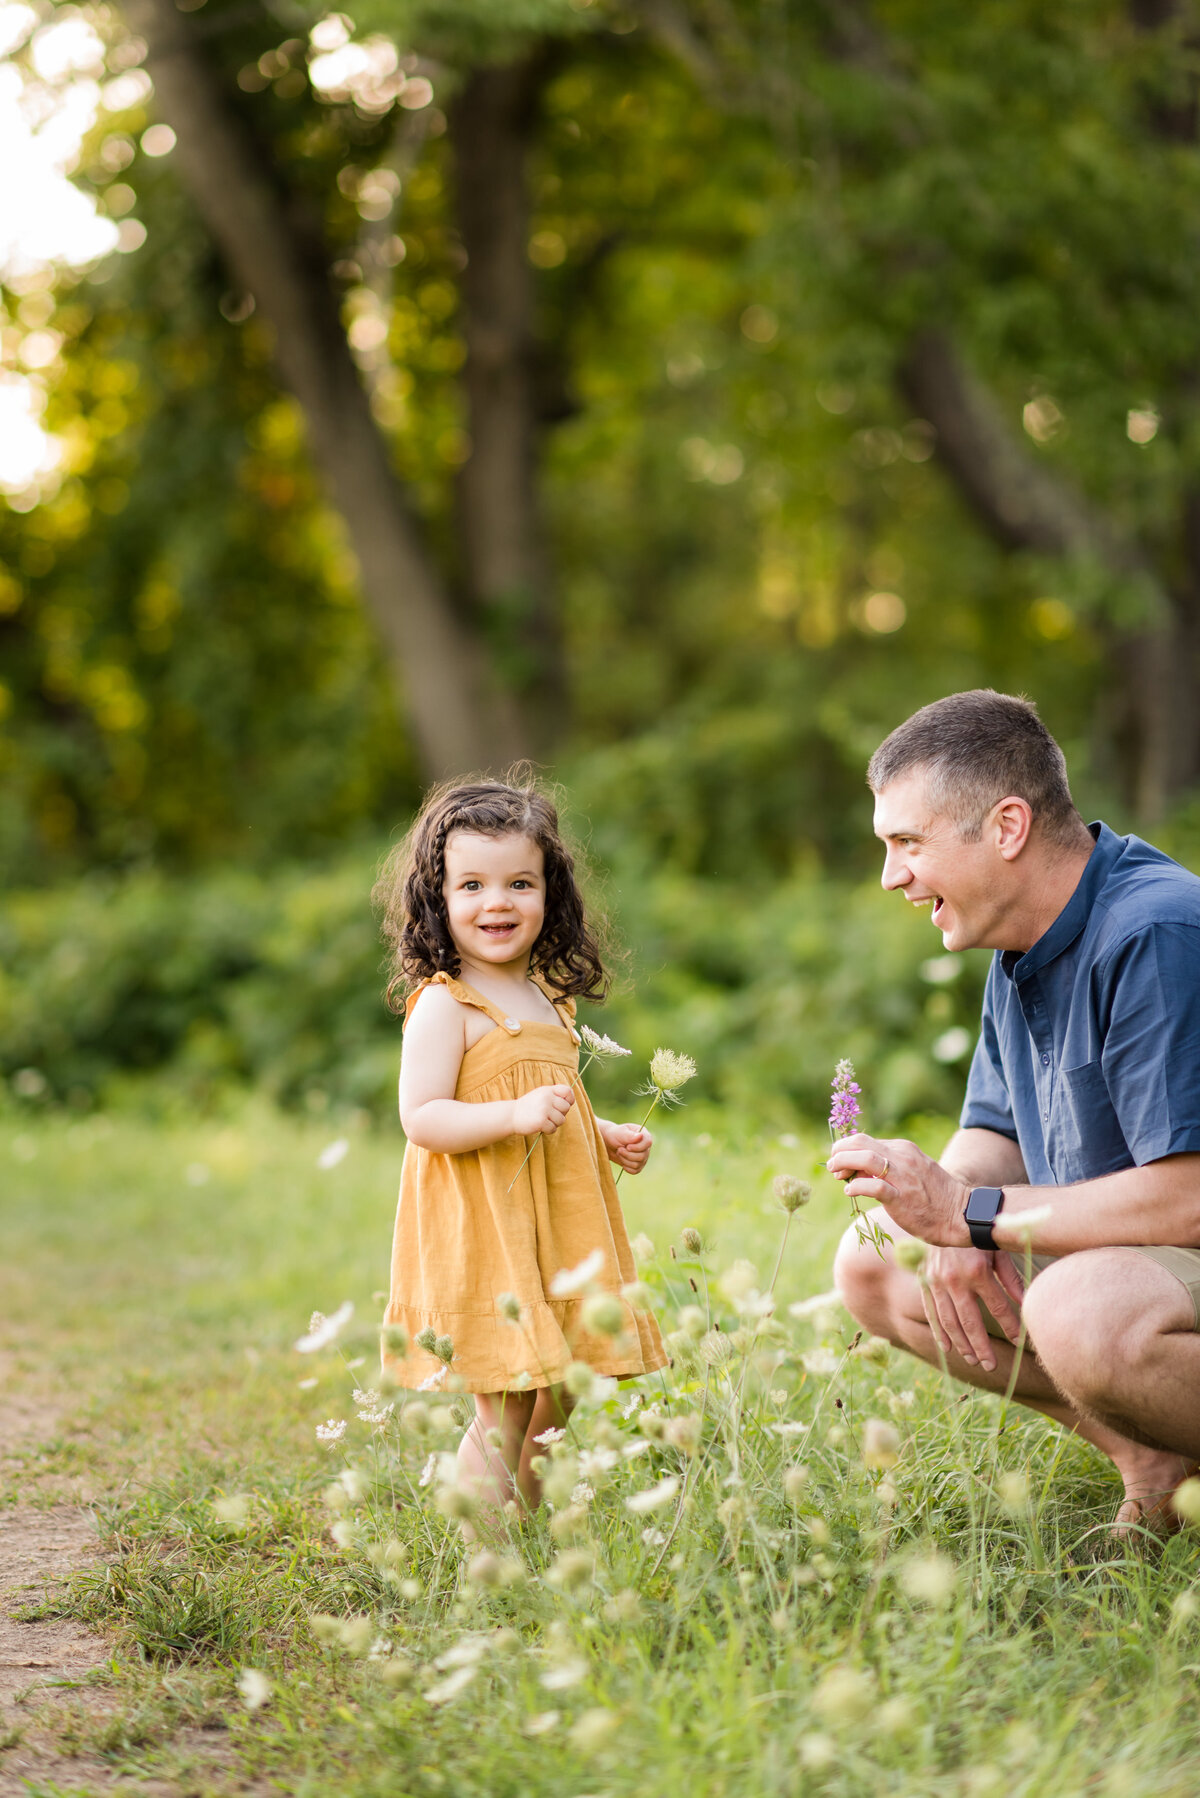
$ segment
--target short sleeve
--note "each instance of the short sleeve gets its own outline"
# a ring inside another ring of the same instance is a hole
[[[994,1010],[994,983],[996,979],[996,965],[993,961],[986,986],[980,1032],[972,1060],[960,1122],[960,1127],[988,1129],[1016,1140],[1018,1136],[1009,1089],[1003,1070]]]
[[[1130,1152],[1138,1166],[1172,1154],[1200,1151],[1200,925],[1156,921],[1122,942],[1098,971],[1097,999],[1103,1038],[1101,1065],[1109,1099]]]

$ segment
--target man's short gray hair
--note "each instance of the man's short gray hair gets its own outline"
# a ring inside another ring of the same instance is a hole
[[[902,776],[919,769],[926,772],[928,797],[935,814],[954,819],[964,840],[978,840],[986,814],[1000,799],[1015,795],[1029,802],[1035,826],[1046,838],[1066,845],[1077,841],[1086,828],[1071,798],[1064,755],[1028,700],[980,688],[948,696],[922,708],[894,730],[872,755],[866,779],[877,794]]]

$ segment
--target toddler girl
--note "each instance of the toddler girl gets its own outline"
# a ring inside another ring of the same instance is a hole
[[[626,1305],[621,1333],[599,1337],[582,1327],[583,1295],[554,1296],[554,1277],[593,1256],[596,1284],[614,1294],[636,1274],[609,1160],[636,1174],[647,1162],[652,1140],[645,1128],[597,1119],[578,1077],[579,1040],[573,1025],[576,997],[602,1000],[608,983],[551,802],[534,788],[483,781],[434,791],[379,883],[394,970],[387,996],[407,1017],[398,1098],[407,1140],[394,1236],[390,1297],[384,1323],[402,1326],[411,1347],[403,1360],[384,1355],[388,1372],[407,1388],[435,1385],[445,1364],[414,1340],[428,1330],[453,1340],[451,1370],[474,1396],[476,1415],[457,1452],[461,1473],[489,1509],[518,1493],[532,1506],[541,1496],[530,1462],[540,1451],[536,1437],[564,1423],[572,1401],[560,1382],[573,1359],[613,1377],[638,1375],[666,1364],[654,1319]]]

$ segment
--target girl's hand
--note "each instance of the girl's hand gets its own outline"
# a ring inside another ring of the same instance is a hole
[[[643,1169],[649,1157],[653,1142],[652,1136],[643,1126],[632,1124],[617,1125],[606,1120],[597,1119],[598,1125],[610,1159],[624,1170],[635,1175]]]
[[[520,1135],[553,1134],[561,1125],[575,1101],[574,1094],[567,1083],[538,1087],[515,1101],[513,1109],[513,1134]]]

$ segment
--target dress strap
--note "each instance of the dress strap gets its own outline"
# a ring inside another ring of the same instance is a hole
[[[481,1011],[499,1027],[512,1036],[519,1034],[522,1028],[520,1020],[507,1015],[484,995],[443,971],[439,971],[423,982],[407,997],[405,1008],[405,1022],[411,1015],[412,1009],[420,995],[428,987],[435,984],[444,986],[454,999],[460,1003]]]

